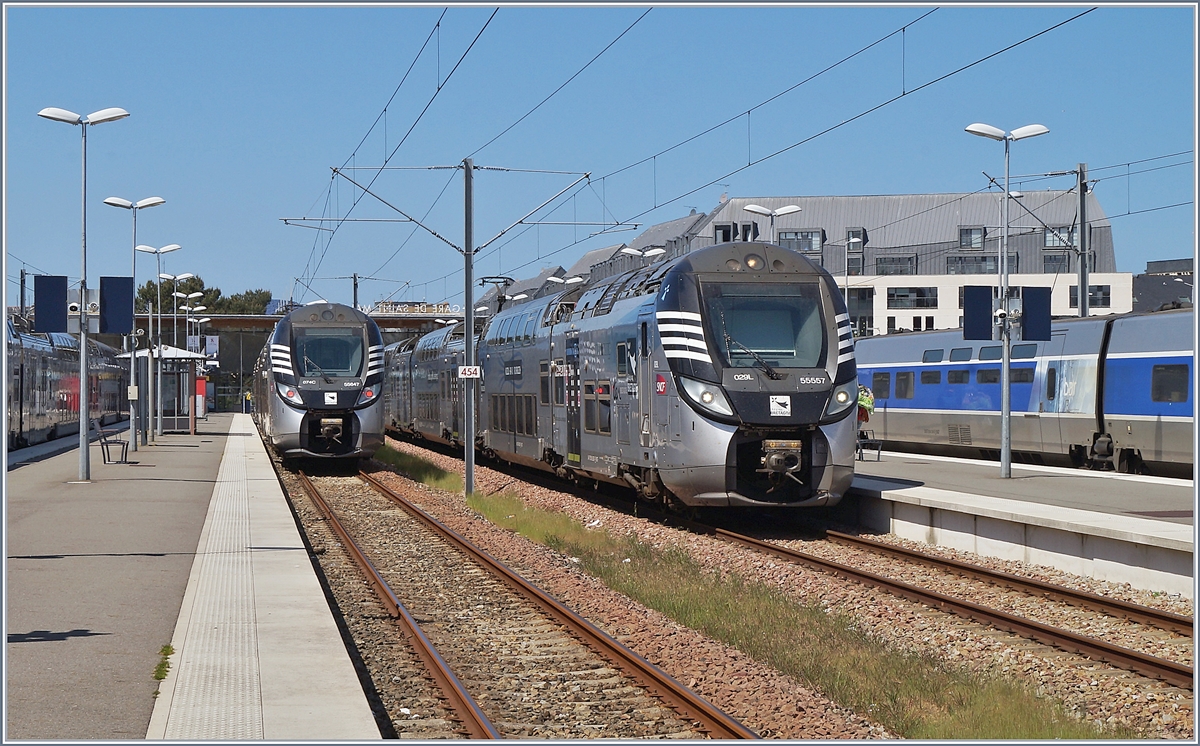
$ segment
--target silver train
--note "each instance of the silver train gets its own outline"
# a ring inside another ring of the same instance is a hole
[[[569,476],[632,486],[647,500],[693,506],[819,506],[836,504],[852,483],[855,442],[856,367],[850,325],[843,299],[830,275],[795,252],[763,243],[726,243],[502,309],[484,324],[477,346],[482,375],[475,445],[483,454]],[[455,373],[465,354],[462,324],[388,347],[384,418],[389,427],[410,435],[462,446],[464,386]]]
[[[1011,443],[1014,462],[1046,463],[1182,476],[1191,475],[1193,460],[1194,387],[1193,310],[1185,309],[1061,320],[1052,324],[1051,342],[1013,342],[1010,367]],[[999,342],[963,341],[961,329],[860,338],[857,343],[859,381],[873,389],[876,410],[866,427],[889,447],[912,451],[997,459],[1000,446],[1000,366],[1002,350]]]
[[[15,449],[79,432],[79,339],[67,334],[36,334],[20,331],[12,318],[7,318],[7,414],[8,448]],[[107,424],[127,418],[128,411],[124,396],[129,382],[129,368],[119,364],[116,349],[89,339],[89,418]]]
[[[256,361],[253,379],[253,417],[267,443],[283,458],[370,458],[383,443],[382,394],[384,347],[379,327],[367,315],[346,305],[317,301],[292,311],[279,321]]]

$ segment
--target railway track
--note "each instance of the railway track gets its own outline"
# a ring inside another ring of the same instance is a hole
[[[879,588],[891,594],[966,618],[1072,653],[1078,654],[1188,690],[1193,690],[1193,667],[1030,619],[812,554],[717,527],[690,521],[682,521],[690,528],[760,552],[862,584]],[[1192,624],[1190,618],[1027,579],[836,532],[827,532],[833,541],[935,567],[939,569],[1076,605],[1082,606],[1191,637]]]
[[[842,578],[882,589],[892,594],[1074,654],[1083,656],[1187,690],[1193,691],[1194,668],[1186,664],[1062,628],[951,595],[890,578],[884,575],[732,531],[639,505],[638,513],[644,517],[653,512],[661,523],[676,525]],[[832,542],[914,562],[989,584],[1006,587],[1018,592],[1092,610],[1103,614],[1190,638],[1194,624],[1192,618],[1014,575],[828,530],[825,535]],[[575,493],[584,499],[596,500],[596,493],[549,480],[543,475],[520,469],[520,477],[545,487]],[[605,499],[606,506],[616,507],[613,501]]]
[[[357,476],[390,503],[365,495],[339,500],[347,505],[345,522],[312,481],[301,475],[302,486],[365,574],[388,614],[399,622],[453,711],[449,719],[462,724],[462,730],[474,738],[521,737],[670,737],[757,738],[755,734],[509,570],[368,474]],[[354,516],[367,517],[390,538],[383,543],[373,538],[365,551],[352,536]],[[452,583],[439,588],[429,582],[434,574]],[[408,544],[407,553],[395,550],[399,543]],[[375,554],[379,570],[366,557]]]

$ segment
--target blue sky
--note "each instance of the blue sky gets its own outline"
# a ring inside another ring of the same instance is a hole
[[[106,196],[167,199],[139,215],[137,243],[185,247],[164,257],[165,272],[193,272],[228,294],[265,287],[277,297],[350,301],[350,273],[376,278],[360,285],[360,303],[386,298],[461,301],[461,255],[410,223],[345,221],[334,233],[284,225],[282,217],[400,218],[400,214],[331,173],[334,166],[357,166],[346,174],[458,246],[463,238],[463,177],[453,170],[366,170],[387,163],[393,167],[452,166],[471,155],[477,165],[513,169],[475,173],[475,239],[482,244],[589,171],[593,177],[530,219],[544,222],[659,222],[713,208],[721,196],[783,196],[971,192],[987,186],[982,172],[1003,175],[1003,146],[962,131],[975,120],[1010,129],[1037,122],[1051,133],[1012,145],[1013,176],[1088,167],[1113,228],[1119,271],[1142,272],[1146,262],[1195,254],[1195,12],[1193,7],[1103,7],[937,82],[932,82],[1084,12],[1091,6],[955,7],[654,7],[591,7],[481,7],[5,7],[4,215],[8,303],[16,304],[17,272],[80,275],[80,130],[35,116],[50,105],[85,114],[117,105],[132,116],[88,129],[88,281],[131,271],[130,213],[101,204]],[[475,273],[529,276],[548,264],[569,264],[586,250],[633,239],[633,230],[588,238],[598,225],[518,227],[480,253]],[[1071,177],[1018,183],[1015,189],[1068,188]],[[519,124],[494,139],[587,65],[586,69]],[[136,267],[140,285],[156,271],[144,254]],[[731,118],[729,123],[674,149],[667,150]]]

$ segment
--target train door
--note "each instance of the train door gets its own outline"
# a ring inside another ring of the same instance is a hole
[[[655,390],[654,376],[650,366],[649,328],[653,314],[652,309],[639,314],[637,344],[638,350],[637,359],[638,422],[640,446],[647,448],[651,447],[651,421]]]
[[[564,350],[566,367],[565,374],[567,430],[567,465],[577,467],[581,466],[581,448],[580,425],[581,406],[579,372],[579,339],[577,330],[566,334]]]
[[[1037,410],[1040,423],[1041,451],[1049,453],[1065,453],[1061,428],[1061,418],[1058,414],[1060,398],[1059,393],[1062,381],[1061,360],[1063,353],[1066,332],[1057,330],[1052,333],[1052,340],[1041,344],[1041,355],[1045,362],[1044,366],[1039,365],[1041,375],[1035,378],[1035,396],[1038,402]]]

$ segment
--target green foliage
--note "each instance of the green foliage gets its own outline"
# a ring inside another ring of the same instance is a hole
[[[160,660],[154,671],[153,678],[158,681],[162,681],[166,676],[170,668],[169,658],[175,651],[170,644],[162,646],[159,652]]]
[[[225,298],[220,288],[206,287],[202,277],[192,277],[177,283],[164,279],[161,284],[162,311],[168,314],[182,305],[206,307],[202,314],[262,314],[271,298],[271,291],[262,289],[248,290]],[[160,290],[154,280],[149,280],[137,290],[135,308],[138,313],[146,313],[152,305],[157,307]],[[186,295],[195,292],[202,292],[200,297],[189,299],[172,296],[176,291]]]
[[[385,445],[376,452],[374,458],[378,461],[396,468],[399,472],[412,479],[449,492],[463,492],[463,479],[461,475],[445,471],[421,458],[397,451]]]

